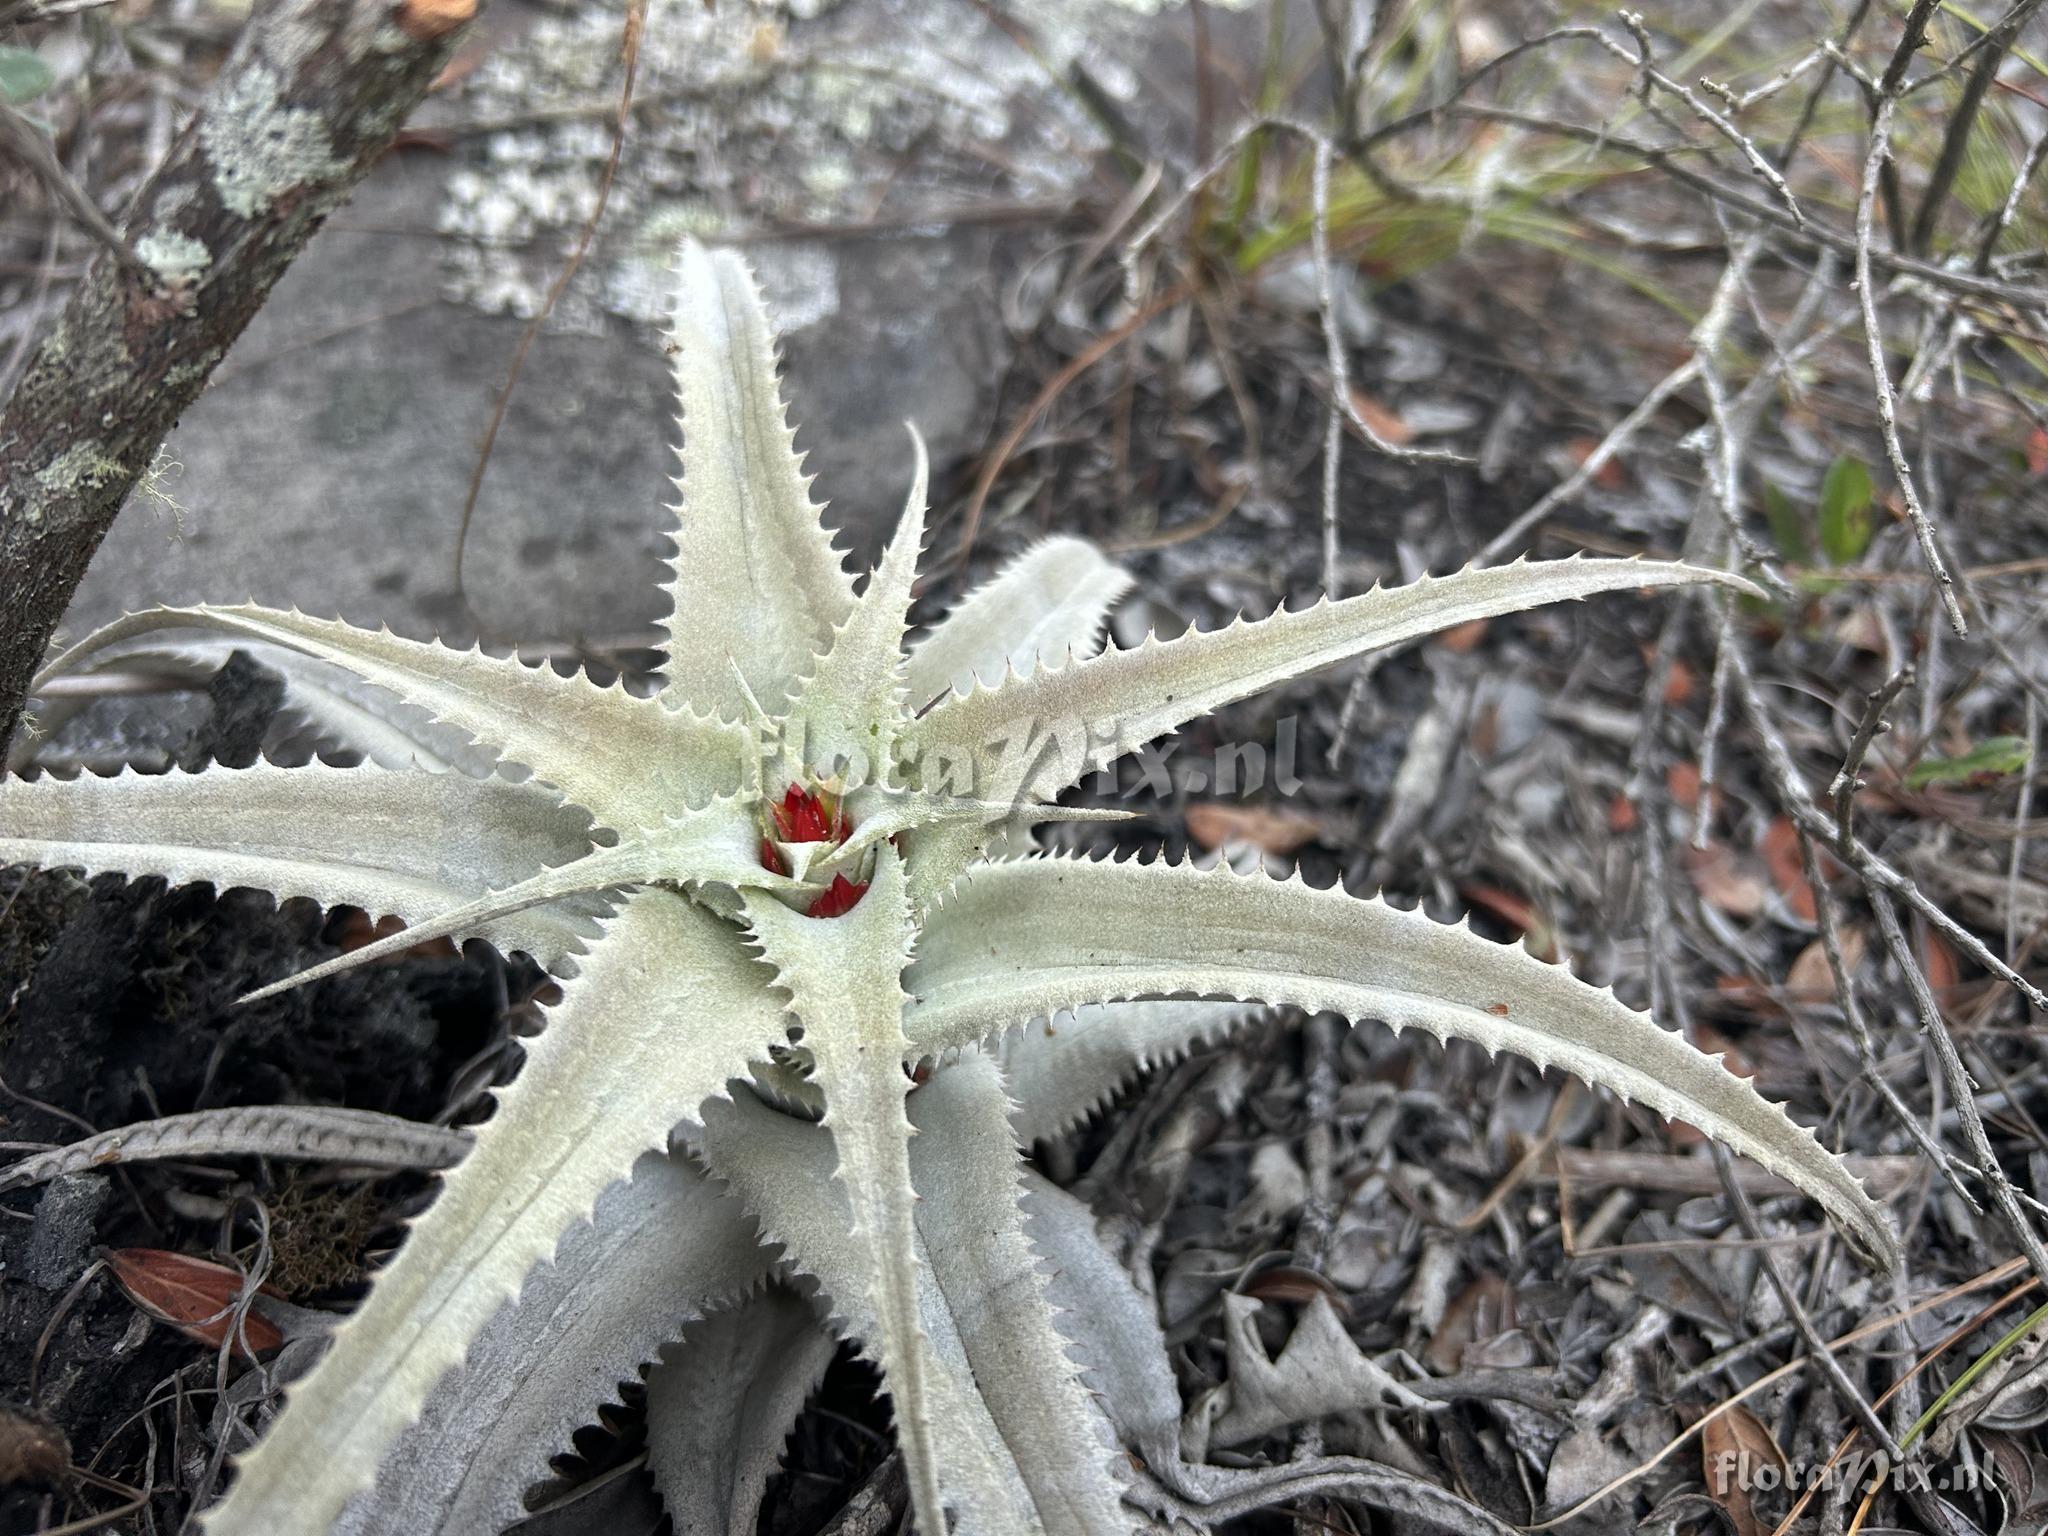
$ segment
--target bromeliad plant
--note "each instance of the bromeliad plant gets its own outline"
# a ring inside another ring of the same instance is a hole
[[[818,520],[779,402],[769,322],[740,262],[685,246],[674,330],[683,440],[666,689],[654,698],[502,659],[254,605],[158,610],[109,625],[53,665],[78,669],[137,648],[190,656],[213,646],[293,659],[301,704],[369,722],[375,763],[0,783],[0,859],[264,889],[399,916],[405,931],[264,989],[291,987],[437,936],[480,937],[572,974],[517,1077],[373,1289],[240,1467],[208,1530],[266,1535],[327,1530],[526,1276],[677,1126],[884,1371],[920,1530],[1083,1533],[1126,1529],[1114,1457],[1039,1273],[1015,1197],[1021,1170],[995,1043],[1024,1022],[1073,1010],[1066,1058],[1115,1069],[1172,1054],[1217,1025],[1215,1007],[1097,1008],[1146,998],[1285,1004],[1457,1037],[1565,1069],[1724,1140],[1818,1199],[1868,1257],[1893,1254],[1887,1221],[1840,1162],[1739,1077],[1568,971],[1376,900],[1225,869],[1030,854],[1033,823],[1097,814],[1060,808],[1055,797],[1122,752],[1284,679],[1460,622],[1599,592],[1740,579],[1680,564],[1586,560],[1480,569],[1098,655],[1104,617],[1127,579],[1078,540],[1039,545],[913,644],[907,620],[925,519],[923,450],[901,527],[859,591]],[[822,1148],[837,1204],[788,1199]],[[946,1156],[912,1156],[913,1125]]]

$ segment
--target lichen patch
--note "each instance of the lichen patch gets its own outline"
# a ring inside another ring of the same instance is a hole
[[[135,252],[166,286],[189,283],[197,279],[212,263],[211,254],[198,239],[177,231],[154,230],[135,241]]]
[[[284,105],[279,76],[268,67],[254,66],[238,79],[201,125],[201,139],[213,169],[215,190],[227,210],[248,219],[267,211],[283,195],[308,184],[328,181],[345,169],[345,162],[334,155],[327,129],[316,112]]]

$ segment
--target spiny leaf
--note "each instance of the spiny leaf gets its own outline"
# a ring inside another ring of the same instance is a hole
[[[600,688],[581,675],[563,677],[549,667],[416,641],[296,612],[244,606],[152,610],[107,625],[59,657],[43,675],[61,675],[104,647],[166,629],[200,628],[285,647],[346,669],[460,729],[556,786],[608,825],[626,831],[737,788],[744,731],[665,708],[618,687]]]
[[[430,1391],[571,1225],[588,1218],[598,1197],[646,1151],[665,1145],[671,1127],[688,1118],[782,1037],[780,1014],[756,964],[742,955],[721,922],[667,891],[633,896],[609,925],[538,1037],[526,1043],[526,1063],[477,1134],[471,1155],[447,1175],[438,1198],[311,1373],[291,1389],[286,1410],[242,1461],[226,1500],[205,1518],[212,1536],[270,1536],[279,1531],[324,1531],[355,1492],[369,1484],[390,1444],[416,1419]]]
[[[922,1199],[917,1227],[981,1392],[1031,1494],[1033,1510],[1049,1532],[1119,1536],[1129,1527],[1111,1471],[1107,1426],[1082,1388],[1018,1211],[1021,1169],[1007,1117],[1009,1106],[995,1062],[977,1054],[936,1073],[912,1099],[912,1117],[919,1134],[912,1146],[912,1165]]]
[[[768,1109],[748,1094],[736,1094],[731,1101],[706,1108],[702,1149],[706,1164],[760,1222],[763,1238],[781,1244],[801,1271],[819,1281],[837,1326],[876,1356],[881,1324],[869,1302],[871,1260],[865,1242],[855,1236],[845,1186],[832,1176],[835,1159],[830,1141],[816,1124]],[[1032,1447],[1007,1445],[979,1383],[946,1294],[937,1280],[925,1237],[918,1231],[913,1244],[918,1312],[932,1366],[921,1388],[935,1422],[943,1428],[930,1446],[947,1499],[956,1517],[953,1536],[1066,1536],[1040,1521],[1017,1459],[1029,1455]],[[918,1518],[920,1536],[934,1528]]]
[[[922,709],[950,689],[966,696],[981,682],[996,685],[1009,671],[1028,676],[1041,662],[1054,667],[1094,654],[1099,647],[1107,613],[1131,585],[1131,577],[1087,542],[1059,535],[1033,545],[951,610],[912,651],[908,668],[912,710]]]
[[[1578,559],[1473,569],[1267,617],[1118,651],[946,699],[904,731],[905,753],[920,784],[957,783],[958,764],[970,772],[968,791],[983,798],[1048,799],[1090,771],[1223,705],[1353,656],[1463,622],[1607,591],[1715,582],[1750,591],[1750,583],[1728,573],[1672,562]]]
[[[253,888],[416,922],[461,905],[476,889],[511,885],[550,865],[567,864],[591,850],[590,819],[540,784],[315,763],[291,770],[260,762],[248,768],[60,780],[0,778],[0,865],[17,862],[168,879],[174,886],[204,881],[220,889]],[[498,915],[450,932],[481,935],[553,967],[595,933],[592,903],[571,900]],[[464,828],[458,837],[422,836],[422,828]]]
[[[765,1488],[776,1470],[787,1434],[833,1358],[837,1343],[808,1302],[780,1286],[747,1297],[691,1326],[647,1378],[648,1466],[678,1536],[719,1536],[753,1530]]]
[[[808,676],[800,683],[781,729],[784,747],[801,759],[782,764],[785,774],[822,773],[846,788],[888,780],[904,701],[903,646],[925,524],[928,465],[924,444],[913,428],[914,478],[899,526],[878,567]]]
[[[908,957],[910,922],[902,863],[890,843],[879,844],[872,885],[849,911],[837,917],[805,917],[766,895],[746,894],[746,918],[798,1021],[826,1107],[825,1123],[838,1157],[837,1177],[850,1201],[855,1235],[865,1259],[867,1298],[877,1322],[873,1346],[887,1377],[919,1525],[929,1534],[946,1531],[928,1381],[931,1375],[930,1346],[919,1325],[912,1188],[904,1101],[911,1083],[904,1071],[903,996],[898,978]]]
[[[1091,1003],[1160,995],[1256,1000],[1422,1028],[1440,1039],[1461,1038],[1565,1070],[1691,1125],[1763,1164],[1816,1199],[1872,1261],[1893,1265],[1899,1248],[1886,1216],[1839,1160],[1717,1061],[1559,966],[1541,964],[1517,944],[1496,945],[1412,911],[1301,883],[1177,865],[1039,858],[978,870],[927,922],[905,984],[915,1000],[904,1023],[914,1051],[929,1055],[985,1038],[1016,1020]]]
[[[573,861],[447,909],[392,934],[252,991],[241,1002],[257,1001],[348,970],[356,969],[436,938],[476,931],[534,908],[595,893],[660,882],[681,886],[697,881],[712,881],[731,886],[809,894],[814,889],[761,866],[750,819],[736,802],[727,801],[679,816],[614,846],[596,849]]]
[[[685,1154],[654,1150],[637,1160],[629,1180],[615,1184],[598,1199],[589,1223],[571,1225],[553,1261],[536,1267],[512,1302],[497,1311],[469,1349],[463,1364],[434,1387],[415,1426],[381,1463],[374,1486],[350,1501],[335,1536],[451,1536],[502,1529],[520,1517],[524,1490],[546,1474],[548,1458],[567,1448],[574,1432],[692,1319],[747,1297],[773,1270],[773,1251],[757,1245],[752,1224],[734,1201]]]
[[[297,730],[322,745],[360,753],[385,768],[436,771],[453,768],[476,777],[489,777],[499,765],[498,754],[476,744],[464,731],[433,721],[427,711],[365,681],[342,667],[289,648],[240,635],[166,629],[82,655],[75,649],[49,666],[37,681],[47,694],[37,702],[38,721],[45,734],[52,734],[90,701],[88,694],[49,692],[61,680],[116,672],[197,686],[212,678],[238,651],[280,679],[285,691],[278,710]]]
[[[787,427],[776,378],[773,337],[754,282],[738,256],[685,241],[678,262],[679,287],[672,336],[683,443],[676,551],[664,589],[675,605],[667,621],[670,687],[693,706],[735,720],[745,713],[747,688],[771,711],[778,711],[795,679],[852,603],[852,584],[821,525]]]

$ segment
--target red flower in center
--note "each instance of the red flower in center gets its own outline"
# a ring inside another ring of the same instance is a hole
[[[781,802],[768,802],[770,829],[760,840],[760,861],[764,867],[782,875],[790,871],[775,843],[789,843],[827,842],[840,846],[850,836],[852,825],[837,797],[820,791],[806,789],[794,783],[787,788]],[[835,917],[851,909],[866,892],[869,883],[849,881],[844,874],[835,874],[830,885],[805,910],[809,917]]]

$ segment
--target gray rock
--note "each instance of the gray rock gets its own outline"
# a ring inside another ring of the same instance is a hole
[[[108,1179],[98,1174],[73,1174],[52,1181],[43,1192],[33,1212],[33,1225],[20,1264],[21,1276],[44,1291],[58,1291],[73,1283],[84,1269],[96,1235],[96,1221],[109,1193]]]
[[[1095,82],[1137,89],[1134,59],[1177,18],[1092,0],[1052,0],[1032,13],[1037,58],[973,8],[883,0],[716,6],[668,0],[654,7],[640,62],[636,115],[596,245],[532,350],[488,468],[465,566],[468,594],[495,639],[563,639],[628,635],[661,615],[656,583],[674,467],[671,391],[659,330],[668,263],[681,233],[743,241],[785,330],[792,415],[846,543],[869,554],[899,511],[910,467],[903,422],[917,422],[941,467],[979,444],[1006,356],[995,296],[1025,208],[1065,209],[1101,138],[1057,75],[1084,62]],[[461,505],[513,349],[593,208],[618,96],[619,4],[554,11],[510,0],[486,13],[493,44],[465,86],[432,99],[418,125],[447,136],[449,151],[403,150],[377,169],[290,272],[167,445],[174,467],[123,511],[67,615],[67,637],[150,603],[254,598],[413,633],[467,637],[451,564]]]

